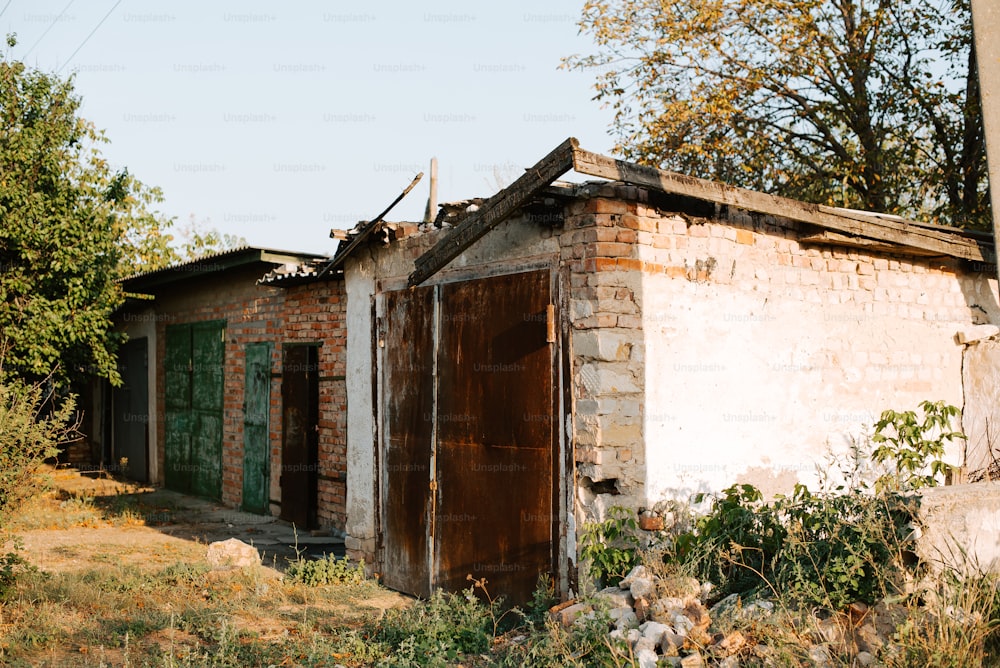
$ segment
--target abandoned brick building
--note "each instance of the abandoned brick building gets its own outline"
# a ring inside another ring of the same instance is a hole
[[[125,291],[134,295],[115,318],[129,339],[119,352],[123,387],[109,390],[105,419],[89,431],[104,448],[104,461],[131,478],[206,497],[252,512],[277,514],[303,528],[344,528],[346,487],[346,363],[343,282],[337,275],[302,287],[289,275],[259,286],[262,275],[287,265],[308,264],[320,256],[258,248],[241,248],[168,268],[131,277],[124,282]]]
[[[153,314],[144,330],[157,359],[157,435],[150,439],[151,478],[161,482],[173,448],[208,453],[197,430],[179,432],[183,448],[171,441],[171,413],[186,406],[182,378],[171,381],[171,336],[189,325],[191,341],[220,332],[199,329],[224,319],[222,439],[218,486],[207,490],[227,504],[260,509],[246,443],[256,424],[246,396],[268,396],[269,509],[289,518],[280,470],[302,437],[287,404],[302,392],[318,399],[302,415],[318,427],[316,523],[345,531],[348,554],[365,558],[391,587],[423,596],[435,588],[465,588],[467,575],[488,577],[491,589],[515,601],[528,599],[539,573],[552,573],[562,593],[575,587],[578,528],[614,504],[649,510],[662,501],[749,481],[772,494],[813,478],[816,464],[864,433],[884,408],[908,409],[929,398],[964,407],[969,441],[948,457],[970,470],[988,464],[987,424],[996,412],[998,385],[984,369],[995,365],[996,284],[992,238],[882,215],[811,205],[673,174],[589,153],[568,139],[510,186],[487,200],[443,207],[436,223],[367,222],[354,229],[330,265],[312,256],[280,257],[206,275],[163,274],[164,284],[137,277],[128,289],[156,295],[152,305],[128,312]],[[248,391],[252,358],[270,363],[270,389]],[[297,381],[289,362],[319,366],[312,380]],[[557,180],[570,170],[605,181],[570,184]]]

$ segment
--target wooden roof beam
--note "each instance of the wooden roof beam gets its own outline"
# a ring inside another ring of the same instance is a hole
[[[510,185],[484,202],[479,209],[464,218],[433,247],[415,260],[415,269],[409,276],[408,285],[412,287],[422,283],[439,271],[476,241],[523,206],[560,176],[572,169],[579,144],[575,138],[568,138]]]
[[[991,243],[972,240],[955,233],[930,229],[904,222],[872,217],[850,216],[832,212],[826,207],[744,189],[619,160],[577,148],[573,153],[573,169],[579,173],[651,188],[669,193],[678,194],[760,213],[782,217],[839,232],[916,248],[934,254],[942,254],[975,261],[993,262],[995,253]]]

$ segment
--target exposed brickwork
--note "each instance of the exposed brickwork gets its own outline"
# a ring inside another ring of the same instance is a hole
[[[773,397],[770,415],[740,408],[765,399],[716,394],[720,406],[733,406],[719,421],[737,423],[747,433],[787,412],[782,401],[805,402],[790,433],[812,427],[811,440],[795,446],[815,459],[821,457],[824,439],[844,432],[844,425],[817,425],[821,405],[833,414],[863,417],[860,407],[870,410],[911,407],[924,398],[944,398],[961,405],[960,379],[952,371],[960,367],[960,352],[951,341],[955,328],[987,320],[984,309],[993,307],[984,278],[955,260],[917,258],[806,243],[798,223],[726,209],[711,219],[656,208],[647,192],[630,186],[591,186],[590,198],[569,203],[560,240],[562,264],[570,269],[570,314],[573,336],[573,411],[577,467],[584,489],[591,481],[614,480],[618,491],[639,503],[650,499],[649,480],[675,475],[649,460],[649,454],[669,447],[675,471],[688,456],[703,462],[688,444],[661,444],[659,434],[676,433],[677,414],[649,415],[664,406],[663,388],[676,397],[685,397],[683,374],[703,392],[716,383],[777,383],[781,377],[802,388],[797,395]],[[684,350],[685,368],[658,367],[650,357]],[[718,362],[702,365],[691,337],[716,336],[704,344]],[[782,341],[780,334],[791,314],[804,340]],[[774,360],[758,371],[771,377],[743,375],[756,364],[740,360],[748,355]],[[791,445],[774,443],[770,458],[779,462]],[[796,473],[806,468],[790,457],[781,465]],[[710,410],[701,429],[717,432]],[[737,473],[738,465],[711,464]],[[587,512],[600,515],[602,499]],[[704,326],[706,317],[724,322]],[[733,347],[734,332],[745,337]]]
[[[346,490],[347,480],[346,457],[347,440],[346,431],[346,301],[341,280],[291,287],[286,292],[284,309],[285,317],[283,340],[289,343],[319,343],[319,453],[318,514],[321,525],[343,530],[346,522]],[[280,458],[280,439],[276,454]]]
[[[282,428],[281,368],[283,342],[319,343],[320,405],[319,429],[320,473],[318,500],[318,514],[321,526],[343,530],[345,514],[346,474],[346,444],[345,333],[343,283],[339,280],[295,287],[287,290],[256,285],[261,271],[235,272],[218,279],[193,281],[191,286],[159,294],[156,305],[157,315],[156,359],[159,369],[164,369],[166,329],[168,325],[219,320],[226,320],[222,461],[222,503],[238,508],[242,501],[243,426],[245,367],[245,346],[250,343],[267,342],[272,344],[272,377],[270,405],[271,480],[270,499],[280,501],[280,483]],[[156,423],[160,479],[163,483],[165,425],[162,416]],[[159,416],[165,415],[164,374],[158,372],[155,390]]]

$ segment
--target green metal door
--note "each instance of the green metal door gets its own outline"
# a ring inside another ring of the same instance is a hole
[[[188,324],[166,327],[165,352],[165,483],[167,487],[179,492],[187,493],[191,492],[191,433],[192,429],[191,410],[191,328]]]
[[[243,489],[243,510],[264,515],[268,509],[269,491],[269,432],[271,345],[266,343],[249,343],[245,349],[244,422]]]
[[[165,373],[166,395],[166,436],[165,443],[166,483],[169,488],[214,499],[221,499],[221,466],[224,382],[223,369],[225,326],[224,320],[186,325],[168,326],[166,332],[166,366]]]

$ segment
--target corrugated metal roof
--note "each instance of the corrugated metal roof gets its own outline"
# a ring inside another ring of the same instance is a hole
[[[319,280],[322,269],[329,264],[330,258],[324,257],[301,263],[290,263],[279,266],[267,273],[256,282],[259,284],[280,287],[289,287]],[[323,280],[342,278],[343,270],[332,271],[323,276]]]
[[[246,245],[236,248],[209,254],[192,260],[174,264],[158,270],[137,273],[119,280],[129,290],[145,290],[215,273],[259,263],[277,266],[290,263],[305,262],[326,257],[320,254],[292,251]]]

